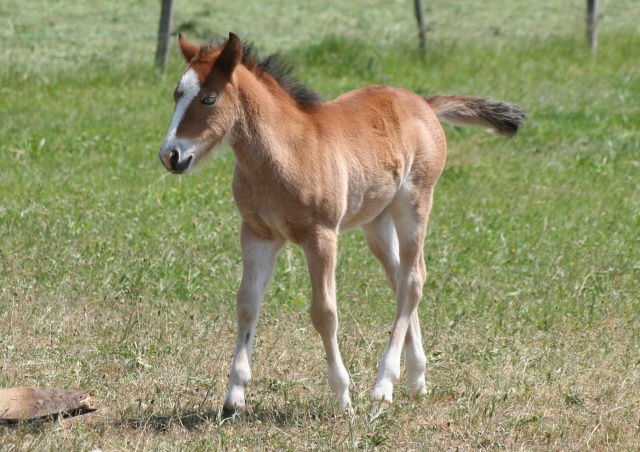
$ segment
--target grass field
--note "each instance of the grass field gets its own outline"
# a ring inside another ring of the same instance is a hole
[[[240,275],[239,221],[230,192],[233,158],[226,146],[197,173],[182,178],[168,174],[156,155],[172,115],[172,92],[183,66],[175,51],[165,76],[152,67],[159,8],[158,2],[66,2],[49,0],[7,1],[0,4],[0,157],[0,387],[35,385],[93,390],[101,408],[93,414],[55,421],[0,425],[0,450],[63,450],[374,449],[637,450],[640,446],[640,41],[640,5],[634,0],[604,2],[597,56],[588,53],[584,37],[583,2],[529,1],[426,2],[432,47],[425,60],[419,57],[411,2],[282,2],[177,2],[175,25],[196,41],[232,30],[267,52],[282,49],[294,65],[296,74],[327,99],[364,84],[385,83],[427,94],[435,92],[484,95],[519,103],[530,115],[519,137],[504,141],[476,129],[445,128],[449,142],[448,164],[437,188],[425,251],[429,276],[419,309],[426,351],[428,395],[414,401],[398,386],[393,406],[381,416],[370,418],[368,397],[396,310],[382,272],[357,230],[342,236],[337,277],[342,355],[352,378],[353,417],[334,417],[321,343],[307,316],[310,292],[303,255],[294,247],[285,247],[258,326],[247,412],[232,421],[219,418],[235,341],[234,298]]]

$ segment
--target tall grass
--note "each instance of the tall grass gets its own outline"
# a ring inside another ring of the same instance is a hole
[[[428,279],[420,311],[427,353],[429,395],[415,402],[399,391],[395,405],[383,416],[369,419],[367,399],[395,309],[382,272],[357,230],[345,234],[341,242],[338,270],[341,348],[352,378],[356,417],[333,418],[321,345],[305,313],[310,295],[303,256],[292,246],[283,251],[259,326],[247,414],[229,422],[218,417],[233,349],[235,292],[239,277],[238,219],[229,190],[233,158],[226,148],[193,176],[169,176],[157,159],[157,150],[172,115],[171,94],[182,67],[175,53],[167,75],[158,75],[130,40],[112,41],[114,48],[133,47],[119,60],[113,47],[101,54],[95,45],[52,43],[64,54],[63,63],[40,47],[24,55],[26,18],[12,11],[13,37],[5,41],[2,71],[0,217],[0,386],[36,385],[93,389],[101,404],[96,415],[55,422],[1,426],[0,448],[88,450],[262,448],[318,449],[392,447],[407,449],[494,448],[523,449],[633,449],[638,446],[640,242],[640,116],[640,71],[636,55],[640,39],[629,17],[602,33],[597,57],[590,55],[580,33],[563,33],[551,24],[525,27],[507,21],[494,33],[450,31],[473,28],[465,18],[483,11],[454,2],[429,7],[434,29],[429,55],[422,60],[415,49],[413,29],[395,33],[393,24],[375,41],[375,30],[311,33],[297,45],[289,37],[271,38],[269,20],[261,21],[266,52],[282,43],[300,78],[328,99],[364,84],[382,83],[405,87],[423,94],[438,92],[492,96],[516,102],[529,112],[529,120],[517,139],[504,141],[477,130],[445,126],[449,144],[448,165],[438,185],[426,248]],[[226,16],[178,15],[178,20],[198,38]],[[480,30],[488,30],[490,17],[514,17],[519,3],[488,2]],[[377,25],[396,18],[396,9],[385,16],[378,10],[357,20]],[[35,1],[24,8],[34,13],[32,34],[47,16]],[[278,3],[250,6],[288,20]],[[549,17],[574,7],[549,2],[545,7]],[[147,24],[146,3],[140,3],[129,14]],[[49,28],[74,31],[73,25],[53,17]],[[125,11],[115,7],[101,12],[125,22]],[[46,55],[42,66],[33,66],[33,55]],[[340,16],[329,6],[323,17]],[[528,25],[537,16],[518,15]],[[291,18],[309,12],[293,8]],[[189,4],[188,12],[205,7]]]

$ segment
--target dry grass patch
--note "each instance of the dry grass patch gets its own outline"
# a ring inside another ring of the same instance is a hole
[[[232,313],[214,317],[204,312],[193,315],[175,309],[175,315],[129,305],[111,306],[106,311],[93,304],[80,303],[50,310],[46,316],[33,314],[33,301],[14,305],[12,331],[3,331],[5,385],[18,382],[93,389],[100,404],[98,413],[76,418],[1,426],[3,447],[20,450],[100,447],[107,450],[202,448],[322,450],[385,447],[409,450],[471,448],[598,450],[639,443],[640,373],[637,327],[612,319],[586,331],[566,323],[549,332],[523,327],[518,334],[493,334],[475,321],[463,322],[436,335],[426,330],[425,343],[430,344],[427,377],[429,395],[415,401],[401,388],[391,409],[373,419],[369,414],[368,394],[375,380],[377,361],[387,341],[390,322],[377,321],[365,326],[354,302],[345,302],[342,310],[341,345],[351,377],[356,416],[336,416],[326,381],[326,367],[321,344],[303,309],[284,313],[266,310],[258,327],[254,363],[254,379],[248,390],[248,410],[237,418],[222,419],[220,411],[232,355],[235,330]],[[433,306],[422,306],[422,318],[432,315]]]

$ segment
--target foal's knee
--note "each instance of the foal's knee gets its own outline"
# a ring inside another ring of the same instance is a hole
[[[260,303],[259,299],[253,298],[247,293],[239,292],[238,294],[236,306],[236,316],[238,324],[243,326],[252,325],[258,318],[260,307]]]
[[[310,307],[310,315],[313,326],[320,334],[329,333],[333,331],[337,322],[337,312],[334,306],[330,306],[327,302],[317,302],[314,300]]]

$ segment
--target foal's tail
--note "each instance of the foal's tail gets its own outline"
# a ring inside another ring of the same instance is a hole
[[[458,125],[476,125],[488,127],[498,135],[505,137],[514,137],[525,120],[527,114],[516,105],[503,101],[497,101],[487,98],[463,96],[432,95],[424,98],[440,120]]]

